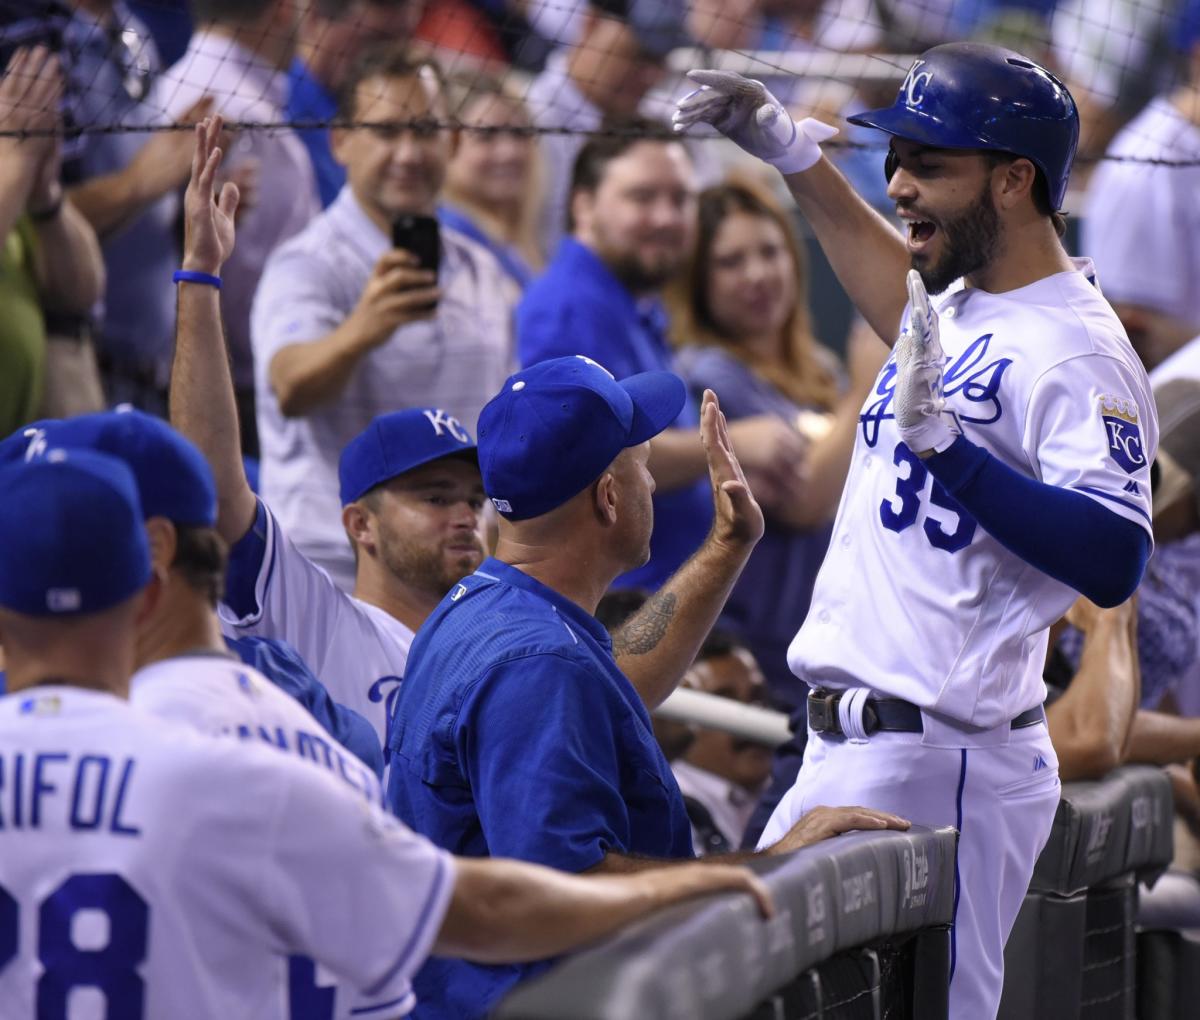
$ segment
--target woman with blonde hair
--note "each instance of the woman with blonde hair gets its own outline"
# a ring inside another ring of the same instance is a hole
[[[538,148],[532,133],[532,120],[519,94],[503,81],[480,74],[452,83],[455,119],[459,127],[458,143],[448,166],[438,219],[489,248],[522,290],[545,262],[537,240],[538,193],[541,175]]]
[[[811,329],[806,260],[787,215],[766,190],[749,180],[734,179],[701,193],[697,235],[694,253],[671,298],[673,336],[680,348],[678,368],[695,392],[714,389],[729,420],[771,413],[795,424],[810,440],[801,490],[776,497],[756,490],[768,516],[767,532],[753,554],[727,604],[723,622],[742,636],[758,659],[775,700],[789,711],[802,705],[807,687],[787,669],[786,649],[807,613],[815,578],[827,547],[833,518],[848,469],[860,409],[888,352],[884,344],[862,326],[851,340],[847,380],[836,357],[818,343]]]

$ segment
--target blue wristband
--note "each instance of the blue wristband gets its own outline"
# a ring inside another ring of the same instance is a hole
[[[188,282],[211,286],[220,291],[222,282],[219,276],[197,271],[178,270],[173,273],[173,283]]]

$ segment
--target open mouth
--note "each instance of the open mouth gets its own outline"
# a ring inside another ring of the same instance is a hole
[[[907,244],[910,251],[916,251],[922,249],[930,242],[937,230],[936,226],[932,221],[913,220],[908,222]]]

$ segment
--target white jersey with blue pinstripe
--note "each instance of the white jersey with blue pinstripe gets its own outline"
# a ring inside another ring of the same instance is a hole
[[[169,1017],[173,1020],[247,1020],[278,1016],[282,1007],[282,971],[285,955],[302,952],[320,961],[350,986],[375,993],[387,988],[405,988],[436,940],[454,885],[453,858],[403,826],[329,769],[311,766],[254,741],[217,739],[151,715],[107,693],[47,685],[0,698],[0,1012],[5,1016],[106,1016],[132,1020]],[[413,1004],[410,993],[375,1016],[402,1016]]]
[[[863,408],[854,453],[827,556],[817,580],[809,615],[788,651],[790,668],[809,684],[837,689],[864,685],[972,726],[993,727],[1044,701],[1041,673],[1049,627],[1078,596],[1073,590],[1021,560],[984,531],[939,484],[899,437],[893,414],[895,359],[886,364]],[[958,417],[966,437],[1027,477],[1076,491],[1151,532],[1149,468],[1159,441],[1155,411],[1146,374],[1113,311],[1093,283],[1090,263],[1080,259],[1074,271],[1056,274],[1011,292],[995,294],[972,288],[957,290],[938,300],[941,340],[947,359],[944,380],[946,404]]]

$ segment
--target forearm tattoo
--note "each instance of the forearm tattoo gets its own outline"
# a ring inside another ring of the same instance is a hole
[[[638,612],[627,621],[613,636],[613,653],[615,657],[647,654],[657,647],[666,633],[675,615],[677,607],[677,597],[674,593],[661,591],[651,597]]]

